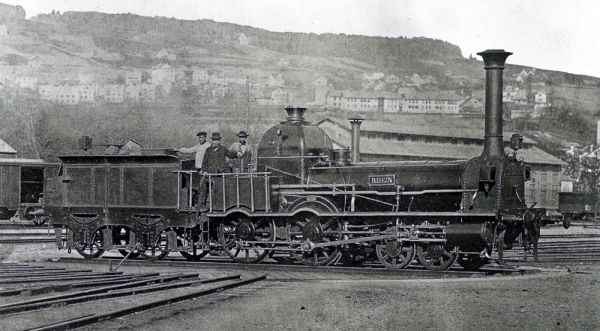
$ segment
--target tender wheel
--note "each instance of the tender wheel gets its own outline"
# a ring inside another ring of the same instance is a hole
[[[259,219],[252,219],[244,215],[235,215],[226,219],[219,225],[218,232],[219,243],[221,244],[222,248],[233,261],[240,263],[259,263],[269,255],[271,250],[267,248],[275,239],[275,228],[273,220],[265,218]],[[250,248],[241,248],[238,241],[252,241],[265,242],[262,245],[250,244]]]
[[[416,253],[418,261],[425,267],[430,270],[437,271],[447,270],[455,263],[459,255],[455,252],[450,252],[446,249],[444,245],[440,243],[430,243],[426,244],[424,243],[416,246]]]
[[[140,256],[147,260],[154,261],[162,259],[168,255],[169,251],[167,250],[168,244],[167,236],[166,231],[161,231],[158,236],[153,247],[147,247],[141,252]]]
[[[105,251],[99,247],[102,247],[103,239],[102,230],[97,230],[92,237],[91,243],[86,242],[80,243],[74,245],[75,250],[84,258],[87,259],[97,258],[101,256]]]
[[[472,254],[461,254],[458,258],[457,260],[458,264],[468,271],[475,271],[479,270],[482,266],[489,262],[487,258],[482,258],[478,255]]]
[[[401,269],[407,267],[414,259],[416,252],[415,244],[408,242],[400,242],[395,240],[391,240],[384,243],[376,245],[376,253],[379,260],[385,267],[393,269]]]
[[[289,220],[287,225],[288,233],[288,241],[294,242],[299,244],[308,241],[312,243],[321,243],[342,240],[341,225],[336,219],[332,219],[322,222],[316,215],[309,213],[302,213]],[[292,255],[298,261],[306,265],[319,266],[330,265],[336,263],[339,259],[341,255],[341,246],[326,246],[328,247],[316,248],[309,252],[293,252]]]
[[[209,253],[209,251],[207,250],[195,250],[190,253],[189,253],[185,251],[180,251],[180,253],[186,260],[195,262],[199,261]]]
[[[188,246],[188,244],[192,246],[191,252],[185,251],[180,251],[180,253],[186,260],[194,262],[200,261],[204,257],[209,254],[210,250],[202,250],[196,246],[196,242],[200,241],[201,232],[197,231],[185,234],[179,233],[177,237],[178,245],[180,244],[183,246]]]
[[[131,235],[131,229],[123,226],[115,226],[113,229],[113,238],[114,244],[124,246],[131,245],[130,241]],[[134,259],[140,256],[140,252],[135,248],[134,251],[129,255],[129,259]],[[124,257],[128,255],[130,251],[129,249],[118,249],[119,253]]]

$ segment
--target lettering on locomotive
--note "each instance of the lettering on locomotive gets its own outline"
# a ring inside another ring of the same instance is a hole
[[[392,185],[396,184],[395,175],[377,175],[375,176],[369,176],[369,186],[385,186]]]

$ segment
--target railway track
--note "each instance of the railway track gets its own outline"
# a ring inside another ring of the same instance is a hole
[[[231,274],[218,277],[202,277],[196,272],[169,273],[165,274],[155,272],[126,274],[122,272],[94,272],[89,269],[72,269],[20,264],[0,264],[0,298],[0,325],[10,329],[43,330],[62,330],[85,326],[146,311],[151,309],[209,296],[216,293],[231,291],[266,280],[265,274],[242,278],[241,274]],[[255,290],[264,286],[260,284]],[[43,308],[43,314],[38,313]]]
[[[9,226],[0,227],[0,244],[24,244],[47,243],[52,243],[56,242],[55,235],[53,229],[44,227],[23,227],[20,225],[13,225],[9,227]]]
[[[320,279],[324,275],[351,275],[356,278],[380,278],[384,279],[395,276],[406,278],[446,278],[469,277],[483,277],[498,274],[506,275],[535,273],[540,270],[510,267],[486,266],[478,271],[467,271],[458,266],[446,271],[431,271],[417,265],[412,265],[405,269],[394,270],[386,268],[382,265],[377,263],[368,263],[359,267],[351,267],[338,265],[330,266],[309,266],[298,264],[284,264],[266,261],[259,264],[242,264],[233,262],[227,259],[220,259],[208,258],[201,261],[193,262],[178,258],[167,258],[157,261],[150,261],[139,259],[123,261],[124,265],[144,267],[185,268],[191,268],[195,270],[204,269],[230,270],[246,272],[268,272],[271,278],[277,280]],[[104,257],[97,259],[85,259],[78,257],[62,257],[57,262],[71,263],[85,265],[105,265],[110,266],[122,262],[122,257]]]
[[[589,263],[600,262],[600,234],[570,234],[566,235],[542,235],[538,244],[538,257],[540,263],[574,262],[581,263]],[[519,262],[532,262],[533,258],[532,251],[525,254],[521,246],[515,244],[513,249],[505,252],[505,257],[508,261]]]

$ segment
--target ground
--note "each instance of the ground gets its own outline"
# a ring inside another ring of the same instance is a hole
[[[271,280],[246,295],[229,296],[225,294],[207,304],[201,299],[185,302],[84,328],[88,330],[114,329],[127,330],[283,330],[396,330],[400,329],[465,330],[498,330],[515,329],[538,330],[587,330],[600,329],[600,264],[583,264],[572,263],[563,265],[542,264],[543,272],[518,276],[500,276],[432,279],[426,278],[369,279],[333,274],[328,278],[316,277],[306,280]],[[24,262],[69,255],[64,251],[58,252],[52,244],[32,246],[0,246],[0,254],[8,261]],[[218,276],[220,271],[190,268],[191,271]],[[143,271],[129,266],[122,270]],[[70,268],[84,267],[72,264]]]

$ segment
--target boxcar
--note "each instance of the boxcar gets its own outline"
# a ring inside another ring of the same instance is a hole
[[[51,177],[58,167],[58,164],[48,163],[40,159],[6,158],[0,158],[0,219],[25,220],[31,220],[37,223],[43,223],[45,220],[42,209],[43,201],[47,187],[45,184],[45,179]]]

